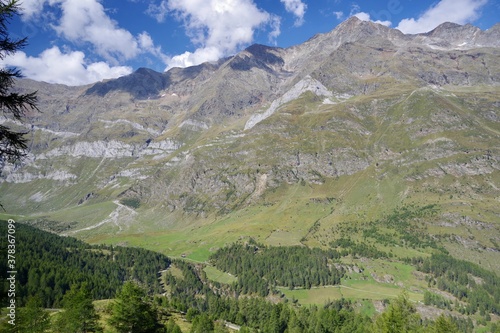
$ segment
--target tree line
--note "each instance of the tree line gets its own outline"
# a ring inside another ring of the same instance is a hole
[[[166,279],[170,295],[169,308],[173,311],[179,311],[186,314],[185,318],[193,324],[190,332],[229,332],[216,323],[225,322],[230,322],[240,326],[240,332],[301,333],[373,332],[396,333],[404,332],[411,333],[472,333],[473,327],[471,320],[464,320],[442,315],[435,321],[423,320],[417,312],[415,306],[404,293],[390,303],[384,311],[373,319],[357,312],[350,301],[343,299],[330,302],[322,306],[298,306],[289,302],[283,301],[276,303],[271,302],[262,297],[241,295],[234,291],[230,294],[216,282],[211,289],[202,270],[193,265],[183,262],[172,263],[182,272],[181,276],[168,273]]]
[[[92,281],[106,285],[111,280],[94,280],[68,281],[68,287],[58,304],[62,310],[52,316],[48,316],[43,293],[28,294],[23,306],[18,308],[18,325],[13,327],[3,323],[2,332],[103,332],[103,323],[115,332],[180,333],[181,329],[172,319],[172,312],[182,313],[191,324],[191,332],[227,332],[226,321],[241,326],[241,332],[424,332],[472,332],[472,321],[443,316],[432,322],[424,320],[417,313],[415,307],[404,294],[392,301],[385,311],[373,319],[357,312],[350,301],[342,299],[319,306],[301,306],[289,301],[279,293],[272,295],[279,301],[273,303],[255,293],[243,294],[237,284],[232,286],[210,281],[203,270],[203,265],[174,261],[175,266],[180,273],[172,274],[168,269],[164,279],[168,297],[161,296],[151,290],[149,281],[158,280],[157,268],[143,271],[151,277],[138,279],[132,272],[124,273],[125,282],[121,281],[110,304],[98,312],[92,301],[98,298]],[[70,237],[62,237],[20,225],[17,234],[20,238],[30,234],[33,238],[27,238],[48,266],[51,251],[66,259],[67,264],[60,266],[62,277],[71,275],[74,263],[78,263],[80,268],[88,266],[99,269],[100,265],[86,262],[104,256],[109,262],[126,265],[125,272],[157,263],[156,259],[163,257],[157,254],[129,256],[117,260],[119,253],[135,253],[135,249],[127,249],[102,246],[91,246]],[[255,243],[230,246],[218,252],[218,256],[240,254],[227,259],[234,261],[226,265],[246,267],[252,263],[240,259],[250,253],[248,259],[257,256],[255,271],[268,279],[272,277],[275,284],[281,277],[272,272],[273,266],[283,269],[282,265],[308,261],[313,264],[299,263],[307,270],[313,271],[316,266],[330,269],[330,262],[338,256],[337,252],[300,247],[288,248],[268,248]],[[481,279],[485,290],[493,291],[496,281],[495,276],[477,266],[463,267],[466,263],[445,257],[434,256],[429,259],[415,260],[414,264],[436,276],[455,275],[454,270],[462,270]],[[439,302],[437,298],[427,295],[427,302]],[[280,258],[277,265],[272,264],[271,257]],[[115,266],[104,266],[111,270]],[[454,277],[457,281],[464,278]],[[37,263],[34,259],[29,263]]]
[[[16,290],[16,297],[20,305],[26,304],[30,296],[38,295],[46,308],[56,308],[61,306],[63,297],[72,285],[86,283],[92,294],[92,299],[102,299],[113,298],[124,282],[128,280],[135,280],[147,286],[150,293],[160,293],[162,288],[158,279],[158,272],[169,267],[170,259],[162,254],[142,249],[103,245],[93,246],[71,237],[63,237],[31,227],[17,222],[16,227]],[[0,230],[4,230],[0,235],[0,249],[2,258],[6,258],[7,240],[6,221],[0,221]],[[6,280],[2,278],[2,305],[6,304],[6,292],[8,288]],[[0,271],[2,275],[8,271],[5,260],[1,260],[0,265]]]
[[[115,333],[162,333],[181,332],[179,326],[172,322],[165,325],[161,320],[162,311],[152,297],[148,295],[145,288],[132,281],[127,281],[121,287],[115,298],[105,310],[107,319],[103,322],[93,302],[91,291],[86,283],[79,285],[75,284],[65,294],[62,301],[62,310],[51,316],[43,307],[39,296],[29,297],[25,307],[19,309],[16,315],[16,325],[5,322],[0,322],[0,331],[7,333],[43,333],[47,332],[70,333],[103,333],[105,323],[107,329],[111,328]]]
[[[238,280],[235,289],[242,294],[255,293],[261,296],[267,296],[270,291],[277,286],[283,286],[292,289],[299,287],[308,289],[314,286],[334,285],[339,284],[344,272],[332,266],[332,260],[341,257],[336,250],[325,250],[317,248],[310,248],[303,246],[279,247],[267,247],[251,240],[248,244],[235,243],[220,249],[211,256],[209,260],[219,269],[237,276]]]
[[[464,314],[470,315],[479,312],[483,317],[491,313],[500,315],[500,279],[498,275],[475,264],[467,261],[454,258],[449,255],[440,253],[437,253],[428,258],[414,258],[411,261],[419,270],[432,276],[429,280],[429,286],[434,286],[455,296],[458,300],[466,302],[467,306],[457,306],[457,310]]]

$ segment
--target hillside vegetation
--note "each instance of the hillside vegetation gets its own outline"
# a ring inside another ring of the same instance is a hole
[[[18,305],[22,306],[26,304],[29,297],[37,296],[41,299],[43,307],[52,308],[61,307],[64,294],[69,291],[72,285],[79,285],[86,284],[91,291],[91,296],[95,299],[102,299],[113,298],[124,282],[128,280],[134,280],[146,286],[150,293],[162,293],[159,279],[159,271],[167,269],[170,264],[170,259],[161,254],[138,248],[110,246],[93,246],[71,237],[63,237],[22,224],[17,223],[16,228],[16,276],[16,298]],[[7,243],[7,221],[0,221],[0,229],[2,233],[0,240],[2,255],[6,259]],[[2,286],[2,304],[6,303],[9,286],[8,280],[3,279]],[[0,265],[2,272],[8,272],[5,259]]]

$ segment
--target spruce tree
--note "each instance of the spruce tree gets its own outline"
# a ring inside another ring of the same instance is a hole
[[[450,317],[447,317],[443,315],[440,315],[436,320],[432,327],[430,331],[432,333],[459,333],[458,327],[453,322]]]
[[[37,109],[36,104],[37,99],[36,92],[22,94],[12,91],[16,79],[22,77],[20,70],[13,68],[0,68],[0,109],[6,118],[19,121],[26,115],[26,112],[32,109]],[[6,1],[0,0],[0,60],[2,60],[26,46],[27,42],[27,38],[17,39],[10,38],[7,26],[11,19],[20,13],[19,0],[12,0]],[[16,131],[4,125],[0,125],[0,162],[5,161],[13,162],[25,155],[26,143],[23,132]]]
[[[63,312],[61,312],[55,320],[54,331],[61,333],[79,333],[102,332],[102,328],[99,323],[99,317],[92,302],[92,298],[90,292],[85,284],[78,287],[74,285],[71,288],[63,297]]]
[[[50,318],[48,312],[43,308],[43,304],[41,298],[37,296],[29,298],[25,307],[18,310],[18,318],[19,332],[30,333],[42,333],[47,332],[50,326]]]
[[[112,313],[108,323],[115,328],[117,332],[122,333],[134,332],[135,333],[153,333],[162,331],[162,327],[158,321],[157,314],[150,301],[149,301],[143,288],[142,288],[132,281],[128,281],[123,286],[121,290],[116,296],[111,308]]]
[[[421,326],[421,319],[416,310],[415,306],[409,300],[407,292],[403,292],[396,300],[392,301],[388,308],[377,318],[374,324],[374,332],[379,333],[404,333],[417,332]]]
[[[0,319],[0,332],[5,333],[45,333],[49,331],[50,327],[50,320],[49,313],[43,308],[41,299],[39,296],[29,297],[25,306],[17,309],[14,325],[10,322],[8,317]]]
[[[214,331],[214,324],[213,322],[207,314],[200,314],[193,319],[193,322],[190,333],[210,333]]]
[[[181,329],[180,328],[175,322],[175,321],[171,318],[168,322],[166,326],[166,333],[182,333]]]

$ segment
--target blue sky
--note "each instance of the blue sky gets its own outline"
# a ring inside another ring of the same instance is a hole
[[[382,1],[364,0],[354,1],[328,0],[117,0],[22,0],[23,15],[13,20],[9,26],[11,36],[27,36],[29,45],[25,49],[3,60],[0,65],[19,67],[25,76],[37,80],[70,85],[81,85],[128,74],[140,67],[148,67],[160,72],[172,67],[185,67],[235,54],[254,43],[283,47],[287,47],[301,43],[318,33],[328,32],[349,17],[355,15],[362,19],[377,22],[408,33],[428,32],[446,20],[462,24],[471,23],[485,30],[500,21],[500,0],[386,0]]]

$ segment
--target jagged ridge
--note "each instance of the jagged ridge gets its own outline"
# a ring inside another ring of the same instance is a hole
[[[427,34],[407,35],[384,26],[351,18],[329,33],[318,35],[303,44],[285,49],[254,44],[233,57],[184,69],[176,68],[162,74],[143,68],[128,76],[83,87],[49,85],[26,80],[19,81],[18,90],[39,90],[42,113],[32,115],[29,122],[33,124],[29,158],[21,165],[3,167],[2,174],[2,202],[12,213],[69,224],[82,235],[123,233],[179,227],[185,219],[196,224],[204,216],[227,216],[251,207],[271,207],[281,200],[272,195],[278,190],[303,186],[306,190],[294,209],[305,209],[310,198],[320,194],[343,203],[338,214],[326,218],[325,225],[333,225],[356,210],[379,214],[384,208],[411,200],[425,203],[447,193],[449,186],[468,205],[480,205],[492,211],[483,222],[488,224],[500,213],[494,204],[498,191],[494,184],[499,172],[498,156],[500,73],[498,25],[484,32],[475,27],[444,24]],[[115,202],[131,198],[141,203],[140,213],[119,217],[125,210]],[[299,228],[298,239],[309,232]],[[235,230],[230,237],[238,237],[241,231]],[[454,212],[450,205],[443,213]]]

